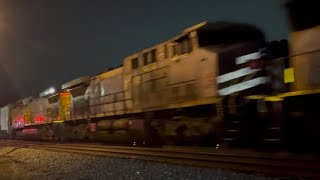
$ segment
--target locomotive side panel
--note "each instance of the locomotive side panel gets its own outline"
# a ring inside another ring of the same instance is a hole
[[[1,125],[0,123],[1,129],[1,133],[5,133],[6,134],[10,132],[10,128],[8,127],[10,127],[11,119],[10,115],[11,111],[11,106],[9,105],[6,106],[1,108],[0,113]]]
[[[294,70],[294,81],[292,85],[292,91],[307,90],[320,88],[320,63],[318,59],[320,58],[320,50],[319,52],[320,46],[319,40],[320,34],[320,25],[315,27],[291,33],[291,40],[290,55],[295,56],[290,59],[292,66]]]
[[[71,119],[74,120],[80,119],[84,119],[88,118],[88,112],[89,114],[88,107],[89,109],[88,101],[85,97],[85,95],[81,95],[81,96],[76,97],[72,99],[72,112]]]
[[[123,67],[116,69],[105,73],[96,77],[91,83],[86,94],[89,100],[90,109],[90,113],[91,117],[99,117],[116,115],[120,115],[125,113],[125,98],[124,96],[125,92],[123,86]]]
[[[62,92],[58,94],[58,98],[59,98],[58,102],[59,108],[59,113],[58,120],[61,121],[65,121],[71,118],[72,96],[70,92]]]
[[[48,98],[48,103],[49,101],[47,112],[47,117],[49,122],[58,121],[60,119],[59,116],[59,105],[58,103],[59,97],[58,95],[54,95],[54,96]]]
[[[133,82],[132,87],[134,106],[137,111],[143,109],[145,110],[157,108],[161,107],[165,105],[167,101],[166,94],[167,71],[167,66],[161,66],[161,64],[156,63],[148,67],[143,67],[143,70],[146,70],[147,72],[134,76],[132,82]]]
[[[217,93],[215,79],[217,72],[217,61],[215,53],[207,49],[199,48],[195,32],[188,32],[176,37],[169,41],[126,58],[124,62],[124,84],[129,90],[127,96],[128,99],[132,99],[133,108],[132,112],[138,112],[174,108],[213,103]]]
[[[190,98],[192,98],[190,93],[194,96],[196,96],[200,93],[197,92],[198,88],[195,85],[196,81],[196,77],[195,76],[198,69],[198,65],[194,59],[191,59],[189,55],[187,55],[183,57],[178,57],[172,61],[171,62],[169,66],[169,71],[168,73],[169,77],[168,90],[170,98],[170,103],[177,103],[185,101],[185,99]],[[189,91],[188,90],[188,86],[189,88],[190,86]]]
[[[48,119],[48,115],[47,111],[49,104],[48,99],[46,98],[38,98],[40,99],[36,99],[30,104],[31,114],[30,113],[32,120],[30,124],[31,125],[36,125],[40,124],[51,123],[51,119]]]
[[[203,104],[202,100],[213,98],[217,95],[217,90],[216,86],[215,79],[217,72],[217,59],[215,53],[206,49],[200,48],[195,50],[189,54],[184,56],[174,58],[171,62],[169,68],[169,79],[168,87],[170,95],[170,103],[174,104],[177,103],[188,102],[193,105],[198,105]]]
[[[88,105],[88,101],[85,95],[86,92],[90,82],[90,77],[88,76],[84,76],[79,78],[78,78],[63,84],[61,87],[62,91],[70,92],[72,96],[71,100],[70,109],[71,107],[70,117],[66,116],[66,120],[77,120],[84,119],[88,118],[88,110],[89,106]]]
[[[200,97],[203,98],[209,97],[213,97],[217,96],[217,88],[216,79],[218,72],[218,59],[217,54],[207,49],[199,49],[199,50],[195,52],[199,66],[199,71],[197,74],[198,81],[197,85],[199,89]]]
[[[109,78],[104,79],[100,82],[101,86],[102,106],[102,112],[108,114],[110,114],[119,115],[124,113],[125,106],[124,105],[124,98],[123,83],[123,79],[122,72],[119,72],[119,74],[113,76],[107,77]]]
[[[25,124],[23,110],[22,108],[16,108],[12,110],[12,124],[11,122],[12,128],[16,129],[19,128],[23,128]]]
[[[31,97],[27,97],[29,98],[22,99],[13,104],[11,116],[11,125],[13,129],[22,128],[24,127],[26,123],[26,119],[27,117],[25,111],[25,107],[32,102],[33,98]]]
[[[148,111],[163,108],[167,103],[168,96],[167,95],[168,71],[169,46],[170,45],[164,43],[154,47],[145,50],[140,53],[127,57],[124,61],[124,85],[127,90],[125,95],[128,109],[128,112],[137,112]]]

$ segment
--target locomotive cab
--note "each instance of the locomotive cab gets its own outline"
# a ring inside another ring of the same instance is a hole
[[[186,137],[198,136],[198,139],[210,131],[216,133],[220,131],[217,124],[225,117],[230,117],[232,113],[239,117],[241,113],[235,103],[242,101],[244,95],[259,91],[264,91],[263,87],[267,82],[263,69],[259,68],[251,69],[248,63],[251,59],[238,63],[237,59],[256,52],[264,45],[264,36],[262,32],[254,26],[238,23],[229,23],[225,22],[211,23],[204,22],[186,29],[180,34],[162,43],[134,54],[124,59],[123,75],[124,79],[125,99],[129,100],[126,104],[127,112],[132,112],[137,113],[150,111],[155,112],[159,110],[164,111],[175,111],[178,109],[190,112],[182,114],[178,120],[168,122],[164,121],[170,130],[183,129],[183,132],[174,132],[170,131],[164,133],[171,134],[184,134],[182,139],[187,139]],[[196,132],[193,126],[199,127],[201,132]],[[202,119],[193,121],[189,119]],[[191,111],[186,109],[193,107]],[[209,121],[205,119],[211,116]],[[195,109],[201,109],[199,112]],[[224,108],[224,112],[220,111]]]

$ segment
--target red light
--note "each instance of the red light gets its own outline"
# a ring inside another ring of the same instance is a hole
[[[25,123],[25,121],[24,117],[17,117],[14,124],[13,123],[13,127],[23,127]]]
[[[44,117],[40,115],[41,116],[37,116],[34,118],[36,123],[40,123],[44,121],[45,118]]]
[[[19,125],[20,123],[23,124],[24,122],[24,117],[18,117],[16,120],[16,121]]]
[[[264,61],[260,60],[251,60],[249,63],[249,67],[253,69],[262,69],[263,68],[265,64],[264,65]]]

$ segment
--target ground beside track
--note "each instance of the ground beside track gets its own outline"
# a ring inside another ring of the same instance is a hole
[[[259,179],[263,180],[268,179],[277,179],[275,178],[270,178],[257,175],[253,175],[213,169],[184,166],[175,165],[141,160],[110,157],[101,157],[68,153],[54,152],[38,149],[31,149],[22,147],[18,148],[5,146],[0,146],[0,179],[22,179],[26,180],[49,179],[110,179],[114,180],[119,179],[190,179],[248,179]]]

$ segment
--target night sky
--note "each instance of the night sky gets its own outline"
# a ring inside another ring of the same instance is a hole
[[[79,0],[0,0],[0,106],[9,102],[31,95],[36,95],[41,91],[51,86],[60,84],[84,75],[95,75],[104,71],[110,67],[120,65],[124,57],[165,40],[177,34],[185,28],[205,20],[212,21],[234,21],[254,24],[265,31],[268,40],[276,40],[287,38],[288,28],[285,13],[280,0],[257,1],[247,0],[238,1],[234,0],[186,0],[182,1],[164,0],[159,1],[145,0],[136,1]]]

